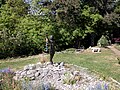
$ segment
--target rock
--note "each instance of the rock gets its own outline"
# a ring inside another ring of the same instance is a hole
[[[23,71],[21,74],[21,76],[26,76],[27,75],[26,71]]]
[[[56,67],[60,64],[56,63],[55,62],[54,67]]]
[[[43,69],[39,67],[40,68],[36,68],[36,71],[43,71]]]
[[[29,65],[25,65],[27,66],[24,66],[24,70],[29,70]]]
[[[51,65],[51,62],[46,62],[46,65]]]
[[[36,66],[34,64],[30,64],[29,67],[30,70],[32,70],[36,69]]]
[[[28,78],[34,77],[34,74],[29,74],[31,75],[27,75]]]
[[[40,72],[36,72],[35,75],[35,77],[38,77],[40,74]]]
[[[24,80],[24,77],[26,77],[30,78],[30,81],[29,82],[33,84],[30,84],[30,85],[32,89],[33,90],[51,90],[51,86],[54,86],[55,88],[55,90],[80,90],[78,89],[83,90],[87,90],[91,89],[88,87],[91,86],[95,87],[96,83],[97,85],[97,81],[98,81],[102,82],[100,84],[104,83],[103,82],[103,81],[96,78],[98,77],[88,71],[87,69],[80,67],[80,68],[77,66],[70,65],[70,67],[69,68],[65,68],[64,62],[58,63],[60,64],[56,63],[52,65],[51,66],[50,62],[46,62],[48,63],[41,64],[41,63],[26,65],[23,70],[18,71],[16,72],[14,77],[12,78],[15,80]],[[26,86],[28,90],[29,89],[29,85],[28,87],[26,83],[25,88]],[[65,83],[65,81],[66,79],[68,83]],[[80,70],[79,72],[78,70],[79,68]],[[77,71],[76,69],[77,68]],[[42,83],[44,84],[41,84]]]
[[[64,66],[64,62],[62,62],[61,61],[60,66]]]
[[[41,67],[42,65],[41,64],[37,64],[35,65],[36,69]]]
[[[37,64],[42,65],[41,61],[40,63],[39,61],[36,65],[37,65]]]
[[[29,70],[28,72],[27,70],[27,75],[32,74],[33,74],[37,71],[35,70]]]
[[[46,68],[46,69],[50,69],[49,70],[54,68],[53,65],[49,64]]]
[[[73,74],[74,76],[78,76],[79,75],[79,71],[74,71]]]
[[[35,80],[35,76],[29,78],[32,80]]]
[[[51,90],[51,84],[50,83],[47,83],[43,84],[42,88],[43,86],[42,90]]]

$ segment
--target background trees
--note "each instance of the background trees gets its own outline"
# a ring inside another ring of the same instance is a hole
[[[113,34],[120,33],[119,28],[120,30],[120,1],[118,0],[0,0],[0,58],[11,56],[28,55],[36,54],[39,53],[44,50],[45,46],[45,40],[46,34],[50,35],[53,34],[55,38],[57,50],[61,50],[69,47],[73,47],[80,48],[81,45],[87,47],[90,45],[96,45],[98,40],[103,34],[108,36],[110,38],[112,33]]]

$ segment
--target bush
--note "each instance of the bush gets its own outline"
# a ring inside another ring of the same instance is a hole
[[[98,41],[97,45],[100,47],[107,47],[105,46],[109,45],[107,38],[103,35],[102,36]]]

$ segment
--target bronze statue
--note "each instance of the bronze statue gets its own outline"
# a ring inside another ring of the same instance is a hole
[[[53,63],[53,61],[52,60],[55,53],[55,44],[53,34],[52,36],[51,34],[50,39],[49,39],[47,35],[46,42],[47,43],[51,44],[50,45],[49,54],[50,52],[50,61],[52,65]]]

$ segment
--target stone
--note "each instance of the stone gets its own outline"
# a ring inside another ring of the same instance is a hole
[[[40,72],[36,72],[35,75],[35,77],[38,77],[40,74]]]
[[[96,84],[99,80],[102,84],[103,82],[103,81],[99,79],[96,78],[98,77],[88,71],[89,70],[81,67],[80,68],[72,65],[69,66],[71,67],[65,68],[64,62],[60,62],[62,63],[56,63],[52,65],[44,63],[44,64],[39,63],[35,64],[25,65],[27,66],[23,68],[25,69],[23,70],[16,71],[15,76],[12,78],[15,80],[24,80],[24,77],[27,77],[31,80],[28,82],[32,82],[31,86],[32,90],[50,90],[51,86],[55,87],[55,90],[80,90],[78,89],[85,90],[89,90],[89,86],[94,86],[94,88]],[[66,82],[63,80],[68,80],[68,83],[64,83]],[[27,89],[28,89],[29,86],[26,85]],[[77,70],[80,69],[80,71]],[[75,83],[74,81],[75,79]],[[42,88],[39,88],[40,87]]]
[[[34,64],[30,64],[29,67],[30,70],[32,70],[36,69],[36,66]]]
[[[29,70],[28,72],[27,70],[27,75],[32,74],[33,74],[37,71],[35,70]]]
[[[25,65],[27,66],[24,66],[24,70],[29,70],[29,65]]]
[[[64,62],[62,62],[61,61],[60,66],[64,66]]]
[[[46,65],[51,65],[51,62],[46,62]]]
[[[42,90],[51,90],[51,84],[49,83],[44,83],[42,87],[43,87]]]
[[[23,71],[21,74],[21,76],[26,76],[27,75],[26,71]]]
[[[27,75],[28,78],[34,77],[34,74],[29,74],[31,75]]]
[[[32,80],[35,80],[35,76],[29,78]]]
[[[57,63],[55,63],[54,66],[56,67],[60,64]]]
[[[79,75],[79,71],[74,71],[73,74],[74,76],[78,76]]]
[[[37,64],[35,65],[36,69],[41,67],[41,64]]]

